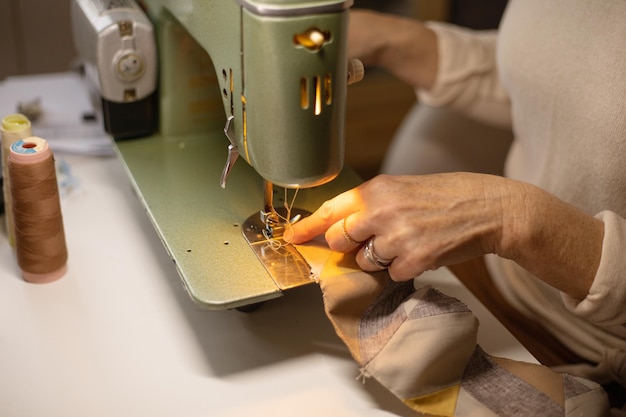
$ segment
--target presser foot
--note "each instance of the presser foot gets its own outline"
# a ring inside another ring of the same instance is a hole
[[[282,238],[282,229],[288,227],[289,221],[283,221],[280,226],[275,219],[268,223],[266,212],[261,215],[257,213],[247,218],[242,227],[242,233],[252,249],[278,287],[283,290],[300,286],[313,282],[310,266],[293,245],[286,244]],[[295,208],[289,212],[290,219],[295,219],[309,215],[310,212]],[[278,208],[275,213],[282,219],[287,219],[286,209]]]

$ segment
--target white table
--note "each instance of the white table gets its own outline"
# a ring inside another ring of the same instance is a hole
[[[288,417],[413,415],[386,390],[370,380],[364,384],[356,380],[358,367],[324,315],[319,289],[314,284],[290,291],[283,297],[269,302],[253,313],[202,310],[189,299],[172,264],[135,195],[119,161],[113,157],[93,157],[57,154],[57,159],[66,160],[81,185],[61,198],[69,255],[68,272],[61,280],[47,284],[29,284],[22,280],[2,222],[0,241],[0,415],[10,417],[213,416],[218,417],[281,416]],[[536,361],[444,268],[426,274],[419,279],[463,300],[474,310],[481,323],[479,343],[491,354],[529,361]]]

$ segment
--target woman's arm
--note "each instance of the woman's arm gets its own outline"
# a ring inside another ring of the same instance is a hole
[[[481,174],[451,173],[422,176],[379,176],[326,202],[314,213],[291,227],[285,234],[285,240],[296,245],[323,233],[331,249],[342,252],[358,251],[356,257],[358,264],[365,270],[372,271],[378,269],[365,257],[362,245],[352,243],[344,236],[344,229],[354,241],[364,242],[373,237],[376,255],[393,260],[388,271],[394,280],[408,280],[430,269],[454,264],[489,253],[494,253],[513,260],[545,282],[576,299],[583,299],[587,294],[599,265],[604,231],[602,222],[532,185],[496,176]]]
[[[417,90],[420,101],[433,106],[447,106],[478,120],[501,127],[508,127],[511,123],[510,101],[499,79],[496,62],[496,47],[497,31],[476,31],[444,23],[423,23],[414,19],[357,9],[351,11],[348,42],[348,52],[351,58],[359,58],[366,64],[380,67]]]
[[[420,89],[429,89],[434,84],[437,72],[438,57],[436,36],[434,32],[419,21],[394,15],[389,15],[367,10],[355,9],[350,12],[350,18],[348,44],[348,53],[350,57],[362,60],[365,65],[377,66],[383,68],[406,83]]]

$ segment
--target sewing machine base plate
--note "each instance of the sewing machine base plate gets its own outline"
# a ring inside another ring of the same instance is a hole
[[[172,136],[155,135],[150,137],[116,142],[116,148],[137,194],[167,252],[177,269],[183,284],[193,301],[205,308],[215,310],[233,309],[258,303],[282,296],[284,289],[310,283],[308,265],[289,248],[275,260],[272,255],[266,259],[273,259],[272,274],[282,276],[278,279],[270,277],[265,261],[259,262],[259,253],[270,254],[262,245],[250,245],[242,235],[242,226],[251,215],[256,219],[260,209],[264,206],[263,181],[255,171],[243,161],[238,162],[231,173],[226,189],[220,188],[219,181],[226,156],[228,143],[221,130],[209,133]],[[326,200],[360,183],[360,179],[351,169],[344,169],[338,178],[323,186],[299,190],[295,205],[311,213]],[[298,270],[299,279],[293,277],[293,270]]]

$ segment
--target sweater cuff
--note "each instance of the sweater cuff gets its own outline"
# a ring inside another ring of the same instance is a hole
[[[511,123],[510,103],[508,96],[500,84],[496,64],[496,48],[497,32],[492,30],[488,31],[478,31],[440,22],[425,22],[427,26],[435,32],[437,40],[438,56],[438,66],[437,75],[434,85],[428,90],[417,89],[418,100],[433,107],[447,106],[472,118],[500,127],[509,127]]]
[[[593,282],[588,294],[583,300],[577,300],[563,293],[562,297],[567,308],[575,314],[599,325],[605,327],[623,325],[626,321],[626,282],[625,278],[626,270],[626,257],[624,253],[626,246],[626,221],[613,212],[609,211],[604,211],[594,216],[604,222],[604,234],[603,245],[600,263]]]

